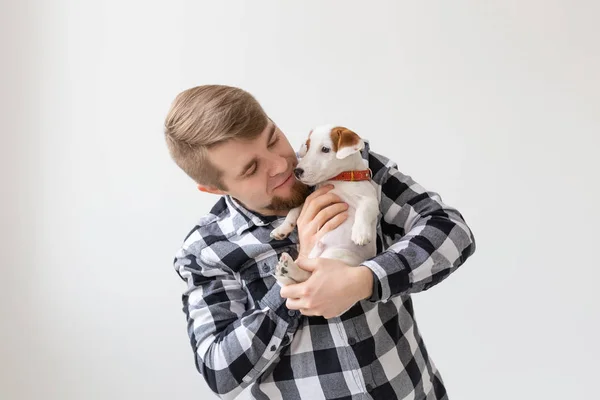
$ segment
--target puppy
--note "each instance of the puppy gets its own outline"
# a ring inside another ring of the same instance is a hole
[[[366,168],[360,152],[364,147],[364,142],[357,134],[347,128],[333,125],[323,125],[312,130],[299,152],[300,160],[294,172],[297,179],[306,184],[318,188],[327,184],[333,184],[334,188],[330,192],[337,194],[348,206],[348,218],[335,229],[325,234],[310,252],[308,258],[320,257],[340,260],[351,266],[357,266],[365,260],[376,255],[376,244],[375,240],[377,220],[379,213],[379,203],[375,187],[371,182],[371,171]],[[283,285],[306,281],[312,273],[299,268],[288,253],[282,253],[273,275]],[[294,230],[302,206],[290,210],[282,224],[271,232],[271,237],[282,240]]]

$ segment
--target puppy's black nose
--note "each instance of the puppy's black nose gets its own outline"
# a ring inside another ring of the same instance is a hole
[[[299,179],[302,175],[304,172],[305,171],[301,168],[298,168],[294,169],[294,175]]]

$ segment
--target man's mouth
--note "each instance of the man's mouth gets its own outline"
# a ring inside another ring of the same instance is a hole
[[[287,183],[288,183],[290,179],[295,179],[294,177],[293,170],[287,177],[285,180],[275,187],[275,189],[279,188],[279,187],[283,186]]]

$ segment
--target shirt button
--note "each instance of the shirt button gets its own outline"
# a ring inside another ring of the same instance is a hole
[[[288,314],[291,318],[292,317],[296,316],[297,313],[296,310],[288,310]]]
[[[366,385],[366,389],[369,393],[370,392],[373,390],[373,386],[369,384]]]
[[[276,350],[276,346],[274,345],[273,344],[270,348],[271,351],[275,351]]]
[[[269,272],[271,269],[269,265],[268,264],[264,264],[262,268],[264,272]]]
[[[350,337],[348,340],[349,345],[354,346],[352,345],[356,344],[356,339],[354,337]]]

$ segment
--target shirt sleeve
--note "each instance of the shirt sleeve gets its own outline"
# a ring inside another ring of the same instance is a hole
[[[178,273],[187,283],[187,289],[182,296],[183,310],[186,316],[190,341],[195,354],[196,367],[212,391],[222,399],[233,399],[246,387],[258,378],[276,358],[277,354],[291,339],[299,314],[289,311],[285,305],[285,299],[280,296],[280,286],[277,282],[272,286],[255,307],[249,307],[247,294],[232,272],[220,267],[210,265],[199,257],[181,248],[175,258],[174,265]]]
[[[400,172],[395,164],[380,156],[386,166],[381,168],[376,175],[381,186],[380,212],[382,213],[381,228],[383,239],[388,246],[384,251],[361,264],[369,268],[373,273],[373,292],[371,298],[365,299],[373,302],[389,300],[393,296],[424,291],[444,280],[460,266],[474,253],[476,246],[473,234],[458,210],[443,203],[439,194],[425,189],[410,177]]]

